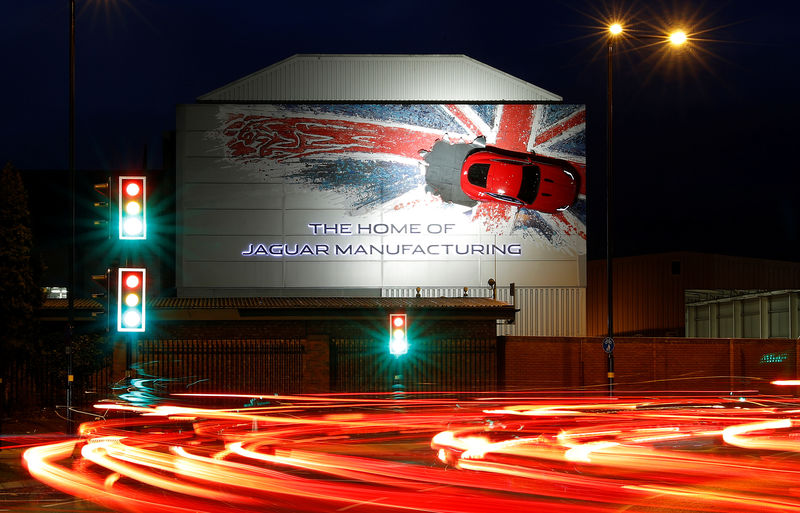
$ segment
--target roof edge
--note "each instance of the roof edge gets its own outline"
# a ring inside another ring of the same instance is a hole
[[[280,68],[295,60],[304,59],[344,60],[355,58],[378,58],[387,60],[412,58],[423,59],[430,59],[455,58],[462,59],[472,65],[480,67],[502,76],[506,79],[529,88],[543,96],[549,96],[553,98],[544,101],[550,101],[559,102],[563,101],[563,97],[492,66],[464,54],[307,54],[297,53],[264,68],[260,69],[195,98],[197,103],[218,103],[213,97],[228,89],[232,88],[257,76]],[[331,100],[320,99],[319,102],[326,102]]]

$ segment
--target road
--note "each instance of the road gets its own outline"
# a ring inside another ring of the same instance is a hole
[[[403,511],[472,512],[501,511],[583,512],[628,511],[800,511],[800,399],[788,397],[738,396],[705,393],[688,396],[649,395],[609,397],[605,396],[516,394],[404,394],[401,400],[390,394],[381,395],[172,397],[169,405],[146,407],[104,403],[106,420],[82,424],[80,438],[53,441],[25,451],[25,465],[36,479],[76,499],[44,491],[36,504],[50,511],[91,509],[86,500],[112,511],[203,511],[212,512],[275,511]],[[227,407],[189,405],[198,400]]]

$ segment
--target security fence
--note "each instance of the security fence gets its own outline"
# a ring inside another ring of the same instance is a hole
[[[495,390],[498,385],[498,368],[497,341],[493,339],[457,339],[429,340],[412,345],[407,354],[396,356],[390,355],[385,341],[365,339],[331,339],[330,358],[331,390],[339,392],[457,391],[472,391]]]
[[[52,352],[18,356],[5,363],[2,383],[0,383],[0,407],[6,412],[52,407],[60,408],[62,413],[66,412],[67,372],[66,358],[62,352]],[[106,398],[115,380],[112,363],[113,354],[99,355],[89,370],[76,366],[73,373],[72,407],[79,409],[88,409],[98,400]]]
[[[514,337],[417,340],[405,355],[392,356],[384,339],[316,336],[300,339],[175,339],[141,340],[130,345],[120,344],[113,355],[100,353],[92,367],[76,368],[72,404],[75,409],[89,408],[98,400],[116,398],[148,405],[167,400],[181,402],[174,394],[244,394],[266,396],[330,391],[360,393],[519,390],[546,390],[600,391],[605,390],[607,358],[599,337]],[[800,380],[800,339],[708,339],[621,337],[615,340],[616,389],[620,391],[757,390],[763,393],[800,393],[800,387],[775,387],[773,380]],[[5,365],[0,401],[5,417],[27,409],[65,407],[66,372],[63,354],[13,358]],[[131,376],[126,376],[126,349],[131,348]]]
[[[300,340],[294,339],[231,339],[227,340],[142,340],[136,345],[132,366],[143,387],[152,386],[157,394],[185,393],[194,394],[296,394],[301,392],[303,347]]]

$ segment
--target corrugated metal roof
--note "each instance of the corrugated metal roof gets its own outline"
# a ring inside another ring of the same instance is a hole
[[[161,321],[238,321],[245,318],[252,319],[284,318],[303,319],[321,318],[347,320],[380,316],[392,311],[403,311],[442,317],[494,319],[512,319],[514,315],[514,306],[488,298],[470,297],[413,298],[317,297],[240,297],[236,298],[154,298],[148,302],[148,307]],[[47,300],[40,311],[43,318],[63,320],[67,313],[67,300]],[[103,311],[101,303],[87,299],[75,299],[75,313],[81,312],[82,320],[94,319],[94,311]],[[86,315],[92,311],[91,318]]]
[[[384,310],[395,309],[504,309],[513,308],[511,305],[488,298],[468,297],[417,298],[383,297],[379,298],[359,297],[228,297],[224,298],[155,298],[150,307],[161,309],[279,309],[315,310],[334,309],[380,309]]]
[[[472,297],[442,297],[438,298],[424,297],[419,298],[385,297],[376,298],[366,297],[234,297],[212,298],[166,298],[153,298],[148,304],[149,307],[159,309],[304,309],[465,309],[497,309],[512,308],[509,304],[488,298]],[[98,310],[106,307],[100,303],[92,299],[75,298],[74,305],[77,310]],[[67,299],[46,299],[41,309],[59,310],[68,308]]]
[[[97,301],[92,299],[88,299],[74,298],[74,308],[80,310],[96,310],[105,309],[104,305]],[[46,299],[42,304],[41,309],[48,310],[68,309],[68,299]]]
[[[198,102],[253,103],[297,101],[324,102],[348,101],[353,102],[375,101],[380,102],[499,102],[562,101],[562,97],[464,55],[351,55],[297,54],[199,97]]]

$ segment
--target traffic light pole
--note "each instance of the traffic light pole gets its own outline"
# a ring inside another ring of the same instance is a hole
[[[75,149],[75,4],[74,0],[70,0],[69,59],[69,162],[71,217],[71,235],[68,259],[69,274],[67,295],[68,299],[68,318],[66,347],[67,365],[66,403],[67,434],[75,434],[73,418],[73,361],[72,348],[73,344],[75,311],[74,306],[75,285],[76,221],[76,192]]]

